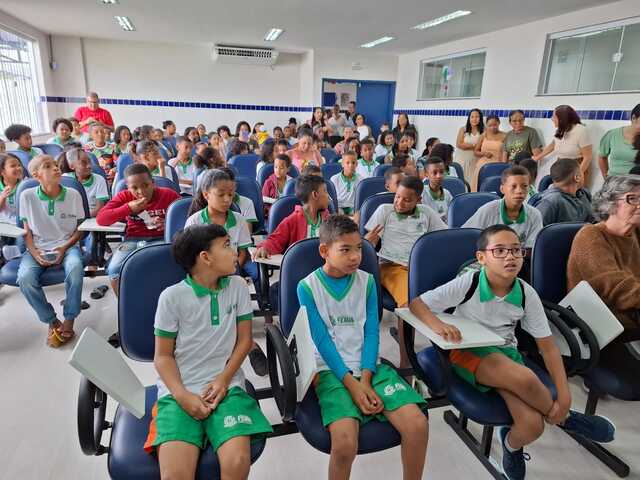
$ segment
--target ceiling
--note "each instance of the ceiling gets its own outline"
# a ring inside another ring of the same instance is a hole
[[[45,32],[53,34],[110,39],[189,44],[204,44],[221,43],[258,46],[272,46],[281,50],[295,52],[313,48],[358,49],[359,45],[387,35],[395,37],[394,41],[372,48],[372,52],[400,54],[467,37],[607,3],[602,0],[448,0],[319,0],[244,0],[240,1],[202,0],[120,0],[118,5],[105,6],[98,0],[1,0],[0,9]],[[411,30],[414,25],[449,13],[455,10],[472,10],[473,14],[423,31]],[[136,27],[136,32],[125,32],[115,23],[114,15],[128,16]],[[284,28],[285,32],[276,42],[268,43],[263,41],[264,34],[272,27]]]

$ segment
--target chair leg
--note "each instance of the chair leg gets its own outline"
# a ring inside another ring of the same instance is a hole
[[[504,480],[504,477],[500,469],[496,466],[495,462],[490,456],[493,431],[493,427],[489,426],[484,426],[480,443],[467,428],[468,420],[462,413],[458,416],[451,410],[444,411],[444,419],[471,451],[482,464],[492,477],[497,480]]]

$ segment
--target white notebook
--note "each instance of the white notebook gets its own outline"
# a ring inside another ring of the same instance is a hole
[[[296,378],[297,402],[302,401],[313,380],[314,377],[317,372],[317,366],[315,354],[315,347],[311,336],[308,319],[305,307],[301,306],[286,344],[291,348],[291,343],[295,341],[296,356],[299,372]]]

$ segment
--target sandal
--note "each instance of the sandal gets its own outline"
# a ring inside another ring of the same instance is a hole
[[[59,333],[63,340],[63,343],[67,343],[71,341],[75,336],[75,331],[73,330],[61,330]]]
[[[109,288],[107,285],[101,285],[96,288],[91,292],[90,297],[93,299],[100,299],[104,297]]]
[[[52,348],[58,348],[62,346],[66,341],[59,330],[55,327],[49,327],[46,345]]]

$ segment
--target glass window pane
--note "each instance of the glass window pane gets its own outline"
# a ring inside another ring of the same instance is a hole
[[[546,86],[545,93],[574,93],[577,87],[584,48],[584,38],[563,38],[553,40],[551,49],[549,67]]]
[[[593,32],[583,36],[585,44],[582,66],[577,92],[606,92],[610,91],[615,67],[614,56],[619,50],[622,29],[621,27],[600,32]]]
[[[485,59],[485,52],[431,62],[423,63],[421,99],[442,98],[473,97],[479,97],[481,93]]]
[[[625,27],[621,51],[622,57],[617,70],[613,89],[617,91],[622,90],[640,90],[640,24],[634,24]]]

